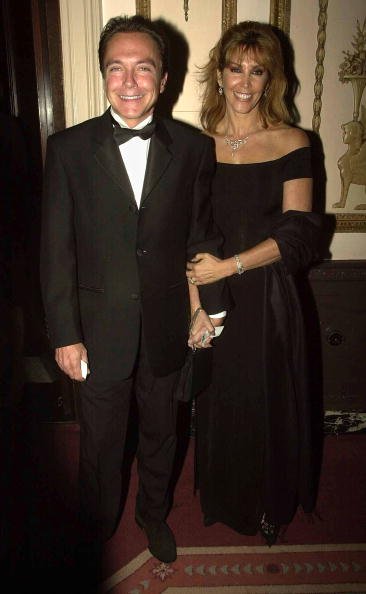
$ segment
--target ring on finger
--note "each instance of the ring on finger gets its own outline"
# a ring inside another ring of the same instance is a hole
[[[201,344],[203,345],[210,335],[210,333],[206,331],[206,333],[205,331],[201,338]]]
[[[194,277],[190,277],[189,279],[190,283],[194,285],[196,283],[196,279]]]

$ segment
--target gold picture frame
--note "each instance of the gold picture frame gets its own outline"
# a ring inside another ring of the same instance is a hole
[[[146,18],[150,19],[151,17],[151,1],[149,0],[136,0],[136,14],[138,14]]]
[[[291,0],[270,0],[270,17],[269,22],[273,25],[283,30],[287,34],[289,34],[290,26]],[[237,22],[237,0],[222,0],[222,32],[226,31],[229,27]]]
[[[290,22],[291,0],[270,0],[270,23],[280,28],[288,34],[290,27]],[[237,0],[222,0],[222,31],[224,31],[237,22]],[[151,18],[151,0],[136,0],[136,14],[140,14],[146,18]]]
[[[222,32],[224,32],[234,24],[237,22],[237,0],[222,0]]]

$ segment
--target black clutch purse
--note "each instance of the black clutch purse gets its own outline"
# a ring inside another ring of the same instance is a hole
[[[212,354],[212,349],[195,349],[188,348],[185,361],[178,379],[175,394],[175,398],[180,401],[188,402],[207,386],[211,380]],[[189,327],[189,333],[190,333],[199,313],[203,309],[198,306],[192,317]]]
[[[212,366],[212,348],[208,349],[197,349],[195,350],[189,349],[186,356],[185,362],[182,368],[177,384],[175,395],[176,399],[184,402],[188,402],[209,385],[211,380]]]

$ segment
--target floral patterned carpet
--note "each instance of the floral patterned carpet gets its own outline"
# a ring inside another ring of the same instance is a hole
[[[302,545],[263,547],[190,547],[178,549],[178,560],[170,565],[160,563],[155,560],[145,551],[103,583],[102,592],[114,594],[195,594],[225,594],[243,593],[254,594],[294,594],[298,592],[309,594],[326,592],[334,594],[339,593],[366,593],[366,544],[345,544],[343,545]]]
[[[133,522],[134,496],[137,486],[136,470],[132,468],[130,490],[119,529],[107,548],[105,559],[105,578],[102,585],[102,592],[112,594],[268,594],[319,594],[325,592],[332,594],[366,594],[366,475],[363,461],[366,455],[366,435],[350,433],[337,435],[333,434],[325,438],[323,463],[316,511],[310,516],[299,510],[290,526],[282,531],[275,546],[267,547],[260,536],[244,537],[219,523],[203,528],[198,495],[194,493],[192,483],[194,439],[190,444],[176,488],[174,504],[168,521],[175,534],[178,545],[178,557],[176,562],[170,565],[161,564],[150,555],[143,536]]]

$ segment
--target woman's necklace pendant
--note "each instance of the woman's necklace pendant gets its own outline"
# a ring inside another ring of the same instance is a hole
[[[229,146],[231,150],[232,156],[234,156],[235,151],[237,151],[241,146],[246,144],[248,140],[249,136],[242,138],[233,139],[229,139],[228,136],[225,136],[224,141],[225,139],[225,143]]]

